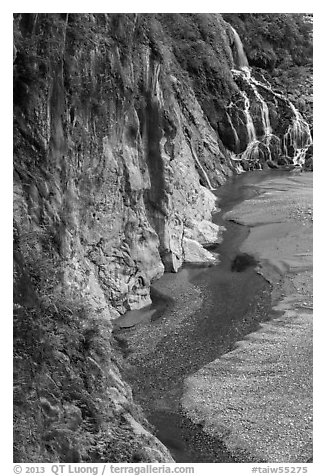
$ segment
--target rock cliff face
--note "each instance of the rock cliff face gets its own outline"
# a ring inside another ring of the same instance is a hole
[[[76,271],[80,276],[79,289],[89,290],[94,281],[101,284],[97,293],[122,311],[148,304],[148,284],[163,273],[163,263],[167,269],[177,270],[183,262],[183,235],[194,227],[196,221],[209,220],[216,200],[208,188],[223,182],[232,169],[230,164],[220,164],[225,160],[219,139],[206,118],[193,92],[186,89],[187,85],[172,74],[177,67],[168,48],[164,58],[157,58],[149,44],[137,42],[131,31],[127,47],[113,37],[100,37],[100,17],[90,15],[84,17],[48,18],[47,30],[37,34],[40,19],[22,18],[19,23],[31,21],[35,32],[26,32],[35,52],[17,52],[15,63],[17,70],[15,89],[18,104],[15,108],[16,156],[15,160],[17,205],[28,213],[21,213],[20,228],[27,232],[36,226],[44,226],[55,233],[58,253],[66,260],[64,287],[74,286]],[[103,17],[105,32],[110,32],[116,20],[122,31],[136,30],[138,17],[124,15],[119,18]],[[51,61],[51,49],[48,58],[36,58],[40,48],[53,48],[48,36],[57,34],[56,61]],[[78,41],[72,37],[81,26],[93,33],[93,38]],[[28,69],[30,84],[22,76],[22,68]]]
[[[110,321],[127,310],[140,308],[150,302],[149,285],[167,270],[177,271],[184,261],[212,261],[217,259],[202,246],[220,240],[221,229],[208,222],[215,207],[215,197],[211,190],[221,184],[244,163],[249,167],[276,159],[267,154],[243,154],[254,140],[267,139],[264,103],[254,92],[248,100],[243,83],[252,81],[246,76],[232,75],[234,38],[228,25],[219,15],[57,14],[25,14],[15,16],[14,83],[14,171],[16,342],[17,374],[27,375],[36,358],[33,352],[33,326],[37,325],[37,335],[55,336],[56,345],[45,339],[46,345],[52,349],[48,361],[38,357],[42,371],[31,373],[26,399],[17,403],[17,460],[32,461],[54,459],[84,461],[112,458],[113,451],[106,450],[99,456],[99,432],[103,441],[124,441],[132,436],[129,451],[115,452],[121,460],[168,461],[170,457],[162,445],[143,428],[146,422],[132,402],[131,391],[119,376],[119,366],[112,356],[103,357],[96,341],[82,352],[76,343],[78,356],[66,352],[57,318],[65,330],[66,335],[84,342],[87,322],[101,322],[101,335],[111,328]],[[76,397],[73,391],[62,397],[61,377],[70,382],[89,372],[94,379],[100,371],[102,385],[95,397],[91,382],[85,377],[81,386],[85,395]],[[271,121],[275,133],[282,136],[295,127],[296,115],[288,104],[288,116],[280,118],[276,110]],[[85,436],[84,453],[79,450],[80,444],[68,435],[62,447],[62,435],[73,428]],[[29,415],[34,433],[32,438],[24,438],[26,428],[21,422],[22,413]],[[289,157],[296,158],[298,139],[290,134]],[[94,419],[107,421],[115,429],[109,438],[101,424],[94,425]],[[251,138],[249,130],[260,122],[263,130]],[[275,94],[261,87],[260,95],[266,93],[275,102]],[[27,334],[32,341],[27,349],[21,343]],[[228,108],[234,97],[240,100],[230,113]],[[98,400],[107,402],[107,409],[97,407]],[[113,347],[109,336],[103,345]],[[139,455],[138,445],[148,448]],[[20,397],[25,384],[18,384]],[[39,385],[46,395],[36,393]],[[55,375],[57,364],[62,376]],[[275,134],[276,139],[282,148],[282,140]],[[41,431],[36,444],[32,439]],[[305,140],[300,150],[310,141]]]

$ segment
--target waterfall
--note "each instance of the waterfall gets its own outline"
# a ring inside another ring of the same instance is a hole
[[[236,161],[235,165],[234,167],[238,175],[239,174],[243,173],[245,172],[240,163],[238,162],[240,161]],[[231,157],[232,159],[232,156]]]
[[[247,161],[249,161],[255,163],[259,163],[260,149],[260,145],[261,143],[257,140],[256,140],[249,143],[246,149],[243,153],[241,159]]]
[[[261,106],[262,119],[263,127],[264,125],[265,136],[268,136],[272,134],[272,129],[270,124],[269,111],[267,104],[264,100],[260,93],[258,91],[256,85],[260,83],[253,78],[250,73],[250,78],[252,82],[252,85],[255,95]]]
[[[235,29],[230,25],[231,29],[233,33],[233,39],[232,50],[234,63],[237,68],[241,69],[244,67],[248,67],[248,61],[246,55],[244,51],[243,45],[239,36]]]
[[[255,96],[257,100],[260,105],[261,114],[262,118],[262,122],[264,130],[264,136],[269,136],[272,132],[269,115],[269,110],[267,105],[265,101],[259,92],[256,86],[262,84],[251,75],[251,71],[249,67],[242,67],[241,71],[233,70],[233,74],[236,76],[241,76],[247,83],[249,88],[253,91]],[[245,106],[247,110],[247,106],[245,105]]]
[[[263,156],[267,160],[272,161],[282,157],[283,162],[291,160],[294,165],[303,165],[305,161],[305,156],[308,149],[312,143],[312,139],[309,126],[295,107],[288,99],[281,94],[274,92],[270,83],[263,78],[265,82],[264,84],[252,76],[240,37],[234,28],[230,26],[232,33],[231,47],[233,55],[234,67],[232,71],[235,80],[239,88],[239,92],[244,101],[244,107],[243,111],[246,118],[246,126],[248,137],[248,143],[245,151],[240,154],[231,153],[231,159],[235,161],[248,161],[255,164],[260,164],[260,158]],[[265,90],[272,96],[276,107],[279,107],[279,101],[286,105],[286,108],[291,111],[292,116],[291,121],[283,137],[278,137],[274,134],[271,125],[268,105],[260,93],[258,88]],[[261,116],[261,121],[264,133],[262,138],[257,140],[255,125],[250,110],[250,98],[254,97],[259,105]],[[233,125],[229,112],[226,109],[226,116],[235,139],[237,149],[240,144],[239,136]],[[227,108],[231,108],[236,105],[231,102]],[[253,93],[248,98],[248,91]]]
[[[291,146],[293,154],[293,163],[296,165],[304,165],[305,154],[308,148],[312,143],[312,139],[309,126],[295,107],[289,100],[280,94],[273,91],[270,85],[266,86],[252,76],[249,68],[243,68],[247,79],[251,82],[253,90],[262,107],[262,116],[265,132],[265,136],[269,136],[273,133],[270,124],[268,106],[257,90],[257,85],[268,90],[275,96],[285,102],[290,108],[294,117],[283,138],[283,148],[286,156],[290,155],[289,150]]]
[[[259,158],[261,153],[260,149],[265,146],[260,141],[256,140],[249,143],[246,149],[243,153],[239,154],[232,153],[230,154],[231,158],[234,162],[246,161],[255,164],[257,164],[258,168],[261,170]]]
[[[293,163],[296,165],[303,165],[305,161],[305,155],[309,146],[313,143],[309,126],[300,113],[289,99],[280,94],[273,91],[270,85],[268,87],[255,79],[256,78],[252,78],[254,82],[271,93],[276,97],[287,104],[287,105],[291,110],[294,117],[283,137],[283,148],[286,156],[290,156],[291,148],[293,153]]]
[[[256,140],[256,134],[254,125],[252,117],[250,113],[250,101],[246,93],[245,92],[240,90],[240,93],[244,100],[244,105],[245,107],[244,112],[246,116],[246,125],[249,139],[249,143]]]
[[[246,89],[252,91],[260,107],[264,136],[258,141],[256,135],[254,122],[250,112],[250,101],[246,92],[241,89],[238,90],[244,101],[244,113],[246,117],[246,127],[248,134],[249,141],[246,149],[241,155],[241,160],[245,160],[257,164],[264,149],[266,160],[272,161],[271,143],[273,139],[280,140],[273,132],[270,121],[268,105],[258,90],[257,86],[266,90],[276,99],[283,102],[292,114],[292,118],[287,130],[281,139],[281,147],[279,150],[279,157],[283,154],[290,159],[291,158],[294,165],[303,165],[305,161],[305,156],[308,149],[312,142],[309,126],[295,107],[287,98],[280,94],[273,91],[270,85],[265,85],[252,76],[251,71],[249,67],[244,67],[240,70],[232,70],[235,79],[239,81],[239,89],[245,81]],[[229,121],[229,114],[227,114]]]
[[[303,165],[305,161],[305,155],[308,148],[312,143],[312,139],[309,127],[307,123],[304,120],[299,112],[289,100],[289,104],[294,114],[294,118],[283,138],[283,147],[287,156],[289,153],[290,146],[293,151],[293,163],[296,165]]]
[[[235,168],[238,174],[239,173],[243,172],[243,168],[241,166],[242,162],[247,162],[255,166],[258,170],[262,170],[260,159],[261,153],[262,153],[260,149],[263,144],[257,140],[249,143],[245,151],[240,154],[236,154],[232,152],[230,153],[230,157],[234,163]]]

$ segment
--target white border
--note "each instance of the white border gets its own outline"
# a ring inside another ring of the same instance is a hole
[[[48,2],[32,1],[27,3],[22,1],[14,1],[4,6],[0,17],[1,51],[1,129],[4,145],[1,149],[2,153],[1,161],[2,183],[0,188],[1,218],[2,231],[1,238],[2,265],[1,278],[2,311],[1,315],[2,327],[2,336],[0,361],[2,369],[1,416],[1,460],[9,470],[1,470],[2,474],[12,474],[12,319],[12,257],[12,120],[12,12],[86,12],[91,11],[95,13],[108,11],[113,12],[254,12],[264,13],[295,12],[308,12],[314,14],[314,180],[314,213],[315,217],[314,238],[314,292],[315,296],[314,329],[314,463],[310,465],[308,474],[323,475],[326,471],[323,465],[326,453],[324,448],[325,434],[325,394],[323,386],[325,379],[325,356],[323,352],[326,334],[325,329],[326,311],[324,315],[325,278],[323,277],[325,249],[324,243],[326,238],[323,227],[325,219],[324,203],[325,197],[322,193],[325,189],[324,162],[324,146],[326,121],[325,113],[326,77],[323,63],[325,56],[325,11],[322,7],[322,2],[308,2],[304,1],[288,2],[281,1],[265,2],[243,2],[227,1],[219,3],[209,1],[193,2],[165,0],[162,5],[152,2],[132,2],[120,1],[115,3],[106,1],[87,2],[83,1],[75,2],[64,1]],[[250,474],[251,464],[218,464],[196,464],[196,474],[219,474],[223,475],[236,474]]]

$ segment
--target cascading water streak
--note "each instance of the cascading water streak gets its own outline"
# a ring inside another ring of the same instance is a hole
[[[239,92],[244,101],[243,113],[245,114],[248,140],[246,150],[240,154],[231,153],[231,158],[235,161],[247,161],[259,166],[261,158],[265,157],[265,161],[270,161],[275,163],[273,159],[283,157],[284,162],[292,160],[294,165],[303,165],[305,161],[305,156],[308,149],[312,143],[312,139],[309,126],[295,107],[286,97],[281,94],[274,92],[269,82],[265,80],[265,84],[258,80],[252,75],[252,71],[248,63],[240,37],[234,28],[230,26],[232,32],[233,40],[231,44],[234,65],[235,69],[232,70],[234,78],[239,88]],[[273,131],[271,124],[269,106],[259,91],[265,90],[274,102],[274,106],[278,107],[281,102],[291,114],[290,123],[285,133],[276,135]],[[254,119],[251,113],[251,109],[250,98],[256,100],[259,105],[263,130],[263,136],[257,136]],[[232,122],[230,114],[226,110],[226,116],[235,139],[237,149],[240,143],[239,136]],[[227,107],[234,107],[233,103]],[[273,155],[271,150],[273,146]]]
[[[265,136],[269,136],[272,132],[269,115],[269,110],[267,104],[264,100],[260,93],[258,91],[257,87],[256,87],[259,83],[251,74],[249,67],[245,69],[246,75],[247,73],[248,82],[251,81],[251,85],[257,99],[261,106],[262,121],[263,123]]]
[[[250,101],[247,95],[244,91],[240,91],[240,93],[244,100],[244,107],[245,107],[244,111],[246,118],[246,125],[248,134],[249,142],[249,143],[256,140],[256,133],[255,128],[252,117],[250,113]]]
[[[190,148],[194,159],[201,171],[203,175],[204,176],[209,190],[210,190],[212,191],[216,189],[213,187],[207,174],[200,162],[194,149],[191,143],[190,144]]]
[[[259,92],[256,86],[260,83],[251,75],[251,71],[249,67],[242,67],[241,70],[233,70],[233,74],[240,76],[247,82],[248,86],[253,92],[257,100],[260,105],[261,114],[264,131],[264,137],[269,136],[272,132],[272,128],[270,122],[269,111],[268,106],[261,94]]]
[[[240,144],[240,142],[238,134],[234,126],[231,118],[227,110],[226,111],[226,115],[232,131],[235,141],[236,148],[238,148]]]
[[[233,59],[236,67],[241,68],[247,67],[249,66],[242,42],[236,30],[230,25],[231,29],[233,33],[233,41],[234,39],[233,47],[234,45],[233,52]]]
[[[293,163],[300,166],[304,165],[306,152],[308,148],[312,143],[312,139],[309,127],[307,123],[303,119],[301,115],[289,100],[289,104],[294,114],[294,118],[283,138],[283,147],[287,156],[291,151],[288,149],[292,148],[293,152]]]

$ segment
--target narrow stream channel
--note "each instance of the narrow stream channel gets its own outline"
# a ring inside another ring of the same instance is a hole
[[[255,270],[256,263],[251,257],[239,254],[239,247],[248,235],[249,228],[224,220],[223,215],[239,203],[258,194],[256,185],[269,177],[286,173],[278,171],[256,171],[234,177],[216,191],[220,212],[213,216],[214,222],[225,227],[222,244],[216,245],[215,251],[219,252],[220,264],[210,267],[185,267],[177,273],[167,273],[152,286],[153,306],[126,317],[127,326],[115,329],[115,335],[124,346],[126,358],[125,377],[132,386],[135,399],[142,407],[149,422],[153,425],[155,434],[169,449],[176,462],[254,462],[250,454],[231,454],[221,440],[207,435],[200,425],[193,424],[183,412],[180,403],[184,379],[215,359],[234,348],[236,342],[259,327],[259,323],[269,319],[272,314],[271,305],[271,287]]]

